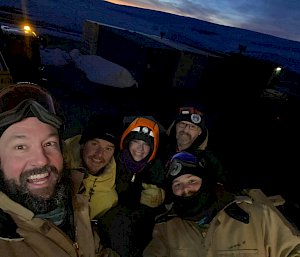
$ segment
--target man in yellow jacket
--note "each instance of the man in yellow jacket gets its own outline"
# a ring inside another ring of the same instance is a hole
[[[90,213],[91,219],[102,216],[106,211],[117,204],[118,196],[115,188],[116,168],[116,164],[114,156],[117,150],[118,144],[118,130],[122,131],[122,121],[116,117],[97,115],[93,115],[90,119],[86,127],[81,135],[77,135],[69,139],[65,140],[65,151],[64,155],[67,168],[72,170],[72,173],[75,190],[87,197],[90,205]]]

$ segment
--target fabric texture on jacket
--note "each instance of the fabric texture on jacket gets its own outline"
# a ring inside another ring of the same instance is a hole
[[[61,230],[49,221],[34,217],[34,214],[29,210],[7,197],[4,193],[0,192],[0,207],[3,211],[2,214],[8,215],[17,226],[10,226],[9,230],[17,227],[16,231],[19,235],[10,238],[1,236],[0,241],[0,250],[1,256],[10,257],[51,257],[55,256],[64,257],[76,257],[80,256],[84,257],[105,256],[109,256],[113,257],[118,255],[110,249],[106,249],[100,244],[100,240],[97,234],[94,233],[90,223],[88,202],[87,202],[85,197],[81,195],[74,195],[73,200],[74,217],[76,234],[74,242]],[[7,224],[0,224],[1,227]]]
[[[155,221],[155,216],[159,213],[162,206],[154,207],[150,207],[141,203],[141,195],[144,189],[143,187],[143,183],[154,185],[158,187],[162,187],[165,175],[165,171],[160,160],[156,156],[148,162],[143,162],[143,167],[138,172],[134,173],[133,170],[128,169],[129,166],[122,161],[122,153],[127,150],[128,145],[125,144],[116,159],[117,164],[116,187],[118,194],[118,205],[105,213],[99,222],[100,224],[99,232],[107,247],[111,248],[118,252],[123,257],[140,257],[144,248],[150,240]],[[134,121],[134,126],[129,125],[130,129],[126,130],[123,135],[129,135],[136,126],[145,126],[150,123],[155,125],[155,122],[151,121],[147,122],[143,120],[143,122],[138,122]],[[122,140],[126,141],[127,136],[123,136],[121,142]],[[157,134],[158,137],[159,130],[153,134]],[[154,142],[154,149],[155,147],[155,140]]]
[[[231,217],[222,209],[218,213],[208,225],[200,225],[194,221],[186,220],[176,217],[170,219],[156,224],[153,231],[153,238],[144,251],[143,257],[215,257],[219,256],[226,257],[234,256],[277,257],[291,257],[300,256],[300,238],[294,234],[285,224],[276,212],[266,205],[243,201],[237,203],[239,207],[249,214],[250,219],[248,224],[240,221]]]
[[[91,220],[97,216],[101,216],[108,210],[112,207],[116,205],[118,200],[118,196],[115,189],[116,167],[116,162],[113,156],[112,159],[108,164],[100,175],[96,176],[89,174],[87,169],[84,167],[80,153],[80,146],[79,142],[80,138],[80,134],[65,141],[66,145],[66,149],[64,156],[67,168],[71,170],[74,173],[78,171],[86,175],[82,176],[82,182],[80,178],[74,180],[73,178],[73,183],[76,184],[75,187],[78,190],[89,199],[90,207],[90,212]]]
[[[133,179],[133,175],[130,171],[126,170],[125,166],[120,164],[117,167],[116,189],[118,193],[119,200],[118,205],[114,207],[104,214],[99,221],[100,223],[99,233],[104,241],[106,246],[111,248],[118,252],[122,257],[129,256],[127,257],[141,256],[142,251],[149,241],[150,241],[153,227],[155,223],[155,217],[160,211],[161,206],[154,208],[149,207],[140,203],[141,194],[143,189],[142,183],[153,184],[158,186],[162,185],[164,177],[164,170],[159,160],[154,160],[144,168],[141,172],[137,173]]]

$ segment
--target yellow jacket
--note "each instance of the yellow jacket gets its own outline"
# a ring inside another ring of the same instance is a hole
[[[117,193],[115,189],[116,167],[116,163],[114,157],[112,159],[105,168],[104,172],[98,176],[94,176],[88,173],[82,162],[80,151],[80,146],[79,142],[81,135],[77,135],[73,137],[65,140],[65,147],[64,152],[65,166],[73,171],[73,181],[75,185],[75,190],[79,190],[84,195],[88,198],[90,205],[90,215],[92,220],[96,216],[101,216],[108,210],[112,207],[116,205],[118,201],[118,197]],[[81,175],[78,175],[78,171],[80,171]]]

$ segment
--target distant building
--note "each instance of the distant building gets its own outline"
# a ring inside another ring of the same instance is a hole
[[[184,86],[186,88],[196,88],[205,83],[206,73],[216,65],[223,59],[223,55],[211,53],[190,47],[186,45],[170,41],[164,37],[144,34],[88,20],[84,22],[83,35],[83,53],[90,54],[99,55],[110,61],[118,64],[126,68],[131,72],[138,83],[139,87],[148,88],[172,88],[170,87],[180,88]]]

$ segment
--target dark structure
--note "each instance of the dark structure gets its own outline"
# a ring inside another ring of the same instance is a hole
[[[37,82],[40,78],[39,74],[41,66],[40,47],[40,38],[31,30],[29,26],[25,27],[29,30],[19,27],[14,27],[6,26],[2,25],[0,31],[0,49],[6,62],[9,69],[14,82],[24,81],[28,81]]]
[[[84,25],[83,38],[83,52],[89,54],[94,54],[99,55],[108,60],[127,68],[138,82],[140,88],[165,89],[186,87],[193,88],[197,88],[208,66],[215,65],[223,56],[192,48],[185,45],[173,42],[165,38],[151,35],[147,35],[87,20]]]

